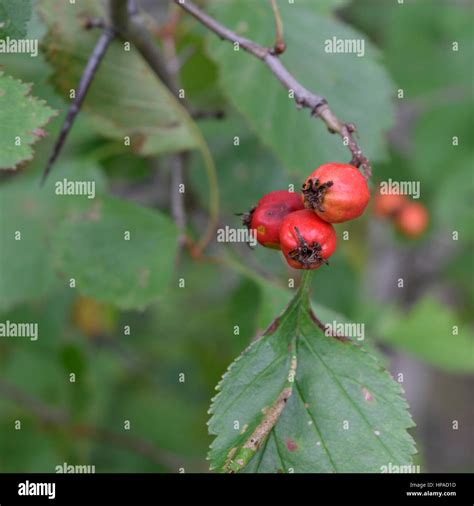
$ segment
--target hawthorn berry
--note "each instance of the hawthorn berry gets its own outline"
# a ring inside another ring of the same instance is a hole
[[[374,198],[373,211],[376,216],[381,217],[392,217],[396,215],[408,202],[408,201],[404,195],[385,194],[377,193]]]
[[[299,195],[293,192],[283,190],[271,192],[260,199],[257,205],[248,213],[244,214],[243,223],[251,230],[255,230],[257,241],[264,246],[275,249],[280,249],[279,233],[281,224],[283,220],[288,214],[305,208]]]
[[[334,252],[336,248],[336,233],[334,227],[329,223],[320,219],[314,212],[308,209],[303,209],[292,213],[286,216],[281,225],[280,232],[280,243],[282,252],[288,264],[297,269],[318,269],[323,263],[328,264],[327,260]]]
[[[428,211],[422,203],[412,202],[405,205],[398,213],[395,219],[395,223],[400,232],[407,237],[412,238],[419,237],[426,229],[428,225],[429,219]]]
[[[364,177],[358,169],[352,165],[340,163],[329,163],[321,166],[308,177],[302,187],[303,199],[306,208],[311,209],[323,220],[330,223],[339,223],[354,219],[363,213],[370,199],[370,195],[367,183]]]
[[[269,193],[265,195],[259,200],[257,205],[261,205],[275,202],[287,205],[295,210],[303,209],[301,202],[300,196],[298,193],[292,192],[285,190],[276,190]]]

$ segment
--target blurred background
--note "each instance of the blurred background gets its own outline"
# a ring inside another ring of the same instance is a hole
[[[210,179],[206,143],[216,168],[220,197],[219,226],[240,227],[236,213],[247,211],[265,192],[299,186],[312,170],[326,161],[348,161],[348,150],[318,121],[299,110],[264,66],[249,55],[238,54],[168,2],[140,1],[147,23],[193,109],[206,112],[194,122],[192,143],[179,129],[168,134],[159,128],[178,110],[135,53],[125,54],[117,41],[104,61],[49,182],[41,189],[38,181],[67,110],[69,90],[76,86],[98,32],[82,28],[86,17],[100,15],[100,2],[85,1],[74,7],[58,0],[34,1],[23,38],[41,40],[42,52],[35,58],[22,54],[0,54],[0,71],[32,85],[32,94],[59,112],[44,129],[48,134],[35,145],[33,158],[0,175],[0,321],[39,323],[39,340],[0,338],[0,472],[55,472],[57,465],[94,465],[96,472],[207,472],[207,412],[215,386],[228,366],[283,308],[291,295],[287,280],[298,277],[275,251],[212,241],[199,259],[176,247],[179,233],[172,222],[183,218],[176,211],[176,167],[185,174],[185,219],[191,236],[198,237],[206,226],[214,185]],[[280,1],[287,50],[281,59],[307,88],[326,97],[337,116],[358,126],[360,144],[373,163],[372,193],[383,180],[420,182],[420,200],[430,213],[428,229],[415,238],[406,238],[389,219],[377,217],[370,207],[361,219],[337,226],[339,245],[330,267],[318,270],[312,299],[354,322],[365,323],[367,338],[385,355],[387,367],[404,388],[416,426],[412,433],[418,445],[417,464],[426,472],[474,471],[472,376],[474,369],[472,317],[474,307],[472,206],[473,200],[473,1],[454,0],[341,0],[312,2],[297,0],[293,5]],[[273,44],[274,23],[267,0],[213,0],[200,3],[220,21],[262,44]],[[63,179],[95,181],[103,208],[94,208],[94,200],[54,195],[55,182]],[[324,40],[334,37],[365,40],[365,55],[324,53]],[[105,217],[97,235],[125,229],[133,230],[129,246],[111,236],[106,249],[90,229],[96,213]],[[22,230],[21,246],[10,239],[16,230]],[[137,281],[130,274],[131,265],[144,275]],[[77,221],[80,212],[90,213],[90,222]],[[132,149],[122,141],[127,134],[132,138]]]

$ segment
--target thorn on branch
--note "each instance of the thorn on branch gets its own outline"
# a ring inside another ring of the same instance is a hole
[[[73,125],[77,115],[88,92],[89,88],[102,60],[106,53],[108,48],[114,37],[113,29],[105,28],[100,36],[84,70],[80,80],[75,98],[68,111],[61,130],[48,161],[41,180],[43,186],[51,170],[63,147],[67,137]]]

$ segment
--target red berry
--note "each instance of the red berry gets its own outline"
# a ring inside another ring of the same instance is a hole
[[[323,263],[327,264],[327,260],[334,252],[336,248],[336,234],[333,226],[322,220],[312,211],[308,209],[304,209],[291,213],[283,220],[280,230],[280,243],[282,252],[288,264],[297,269],[318,269]]]
[[[293,192],[283,191],[274,191],[264,196],[252,210],[248,214],[244,215],[244,223],[251,230],[255,230],[257,241],[264,246],[269,248],[280,249],[279,233],[281,224],[283,220],[288,214],[305,208],[299,195]]]
[[[374,198],[373,211],[376,216],[381,217],[392,217],[396,215],[408,202],[405,196],[401,195],[383,194],[377,193]]]
[[[396,217],[395,222],[397,227],[404,236],[412,238],[415,238],[421,235],[426,229],[428,225],[429,219],[428,211],[423,204],[415,202],[411,202],[401,209]]]
[[[303,208],[301,204],[300,193],[291,192],[286,190],[276,190],[269,193],[265,195],[259,200],[257,205],[261,205],[266,204],[271,202],[284,203],[288,205],[296,210]]]
[[[302,189],[305,207],[314,210],[319,217],[329,223],[339,223],[354,219],[362,214],[370,199],[370,195],[366,180],[357,168],[349,164],[335,163],[329,163],[321,166],[312,173],[306,180]]]

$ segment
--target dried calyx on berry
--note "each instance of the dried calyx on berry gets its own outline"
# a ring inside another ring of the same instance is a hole
[[[242,225],[243,225],[249,229],[250,229],[251,224],[252,216],[257,206],[253,206],[250,210],[244,213],[236,213],[236,216],[240,216],[241,218]]]
[[[308,209],[304,209],[290,214],[283,220],[280,231],[280,243],[282,252],[288,264],[297,269],[318,269],[323,264],[328,264],[327,260],[334,252],[336,248],[336,234],[333,226],[322,220],[312,211]]]
[[[328,181],[324,183],[320,183],[319,179],[314,179],[308,178],[305,182],[302,187],[302,191],[305,207],[310,209],[317,210],[321,212],[325,212],[322,204],[324,196],[328,189],[334,184],[333,181]]]
[[[295,233],[298,239],[298,246],[294,249],[288,252],[288,257],[302,265],[303,267],[308,269],[317,264],[323,263],[329,266],[329,262],[321,256],[322,247],[319,243],[315,242],[308,244],[297,227],[294,227]]]

